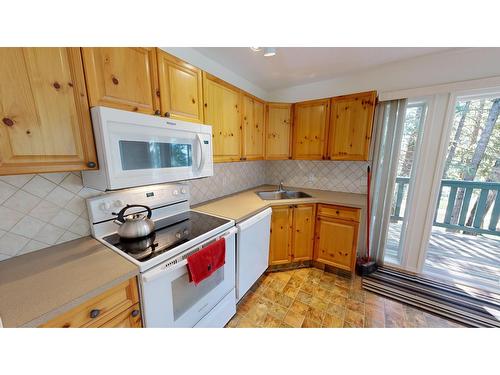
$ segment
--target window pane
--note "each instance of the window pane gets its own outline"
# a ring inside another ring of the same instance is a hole
[[[136,141],[119,141],[120,155],[123,170],[149,169],[158,168],[183,167],[187,167],[192,165],[192,144],[186,144],[165,143]]]

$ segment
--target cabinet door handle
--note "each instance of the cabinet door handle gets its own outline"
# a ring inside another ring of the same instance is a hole
[[[95,168],[96,167],[96,163],[92,161],[90,161],[87,163],[87,167],[91,168]]]
[[[134,310],[131,312],[131,316],[133,317],[137,317],[139,314],[140,313],[139,310]]]
[[[14,121],[12,119],[5,117],[2,120],[2,121],[5,125],[10,127],[14,125]]]
[[[100,310],[98,309],[94,309],[90,311],[90,316],[93,320],[94,319],[99,316],[100,312]]]
[[[170,112],[165,112],[164,116],[169,118],[170,116]]]
[[[161,115],[161,114],[160,110],[157,110],[153,113],[156,115]]]

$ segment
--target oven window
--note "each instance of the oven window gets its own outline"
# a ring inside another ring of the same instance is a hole
[[[192,144],[170,143],[151,142],[139,141],[130,141],[120,140],[119,143],[121,162],[123,170],[152,169],[179,167],[188,167],[192,165]]]
[[[184,273],[183,275],[172,282],[172,292],[174,320],[176,320],[189,310],[192,306],[222,283],[224,280],[224,267],[221,267],[208,278],[204,280],[197,286],[192,282],[189,282],[189,277],[188,272]]]

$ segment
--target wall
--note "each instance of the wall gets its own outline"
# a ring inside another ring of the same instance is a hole
[[[268,97],[273,101],[294,102],[312,99],[328,97],[376,89],[380,92],[429,86],[434,85],[489,77],[500,76],[500,48],[466,48],[442,53],[423,56],[389,64],[385,64],[380,67],[334,79],[286,88],[268,93]]]
[[[282,180],[285,186],[301,187],[346,192],[366,194],[367,187],[366,180],[366,176],[367,162],[322,161],[292,160],[280,160],[278,161],[267,161],[266,170],[266,182],[272,184],[279,184]]]
[[[90,234],[85,199],[100,194],[99,191],[83,187],[80,173],[55,173],[32,175],[0,176],[0,261],[12,257],[28,253],[52,245],[64,242]],[[366,185],[365,178],[366,162],[305,161],[283,160],[285,161],[260,161],[214,164],[214,176],[185,182],[190,186],[192,205],[264,184],[277,184],[282,180],[286,185],[358,193],[366,193]]]
[[[85,198],[97,195],[99,191],[83,187],[80,173],[48,173],[50,174],[30,175],[0,176],[0,260],[34,251],[48,246],[85,236],[90,233]]]
[[[196,180],[187,181],[190,187],[191,201],[192,205],[205,201],[213,199],[264,184],[266,184],[265,161],[255,161],[251,162],[227,163],[214,164],[214,176]]]

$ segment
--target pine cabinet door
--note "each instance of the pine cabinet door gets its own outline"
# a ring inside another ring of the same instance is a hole
[[[81,55],[79,48],[0,48],[0,80],[1,84],[0,107],[0,175],[51,172],[92,169],[97,168],[97,160],[87,99]]]
[[[204,108],[205,123],[212,126],[213,148],[213,152],[214,162],[224,162],[239,161],[241,153],[241,123],[240,102],[241,100],[239,91],[204,72],[203,74]]]
[[[190,122],[203,123],[202,74],[201,70],[159,49],[157,51],[159,75],[159,79],[161,110],[163,116]]]
[[[290,249],[291,243],[292,221],[292,209],[288,206],[278,206],[272,208],[271,229],[270,248],[269,265],[276,265],[290,263],[291,261],[291,253]]]
[[[293,134],[294,138],[293,145],[293,159],[320,160],[326,158],[327,134],[329,119],[329,99],[323,99],[294,104],[294,113]]]
[[[358,224],[359,223],[318,216],[316,222],[316,233],[314,255],[314,260],[342,269],[353,272],[354,268],[356,253],[358,229]]]
[[[291,158],[291,120],[292,104],[268,103],[266,107],[266,131],[265,138],[266,142],[265,147],[265,156],[266,160],[282,160]]]
[[[329,159],[338,160],[368,160],[376,96],[376,91],[368,92],[332,98],[331,109],[329,143]]]
[[[296,206],[293,210],[293,230],[292,253],[292,261],[300,261],[311,260],[313,257],[314,233],[315,215],[315,204],[304,204]]]
[[[244,95],[242,103],[242,123],[243,147],[242,156],[244,160],[261,160],[264,156],[264,142],[265,106],[263,102]]]
[[[126,47],[122,48],[114,47],[105,47],[101,48],[82,48],[88,90],[91,107],[96,106],[104,106],[150,114],[160,114],[158,79],[156,52],[154,48]]]

